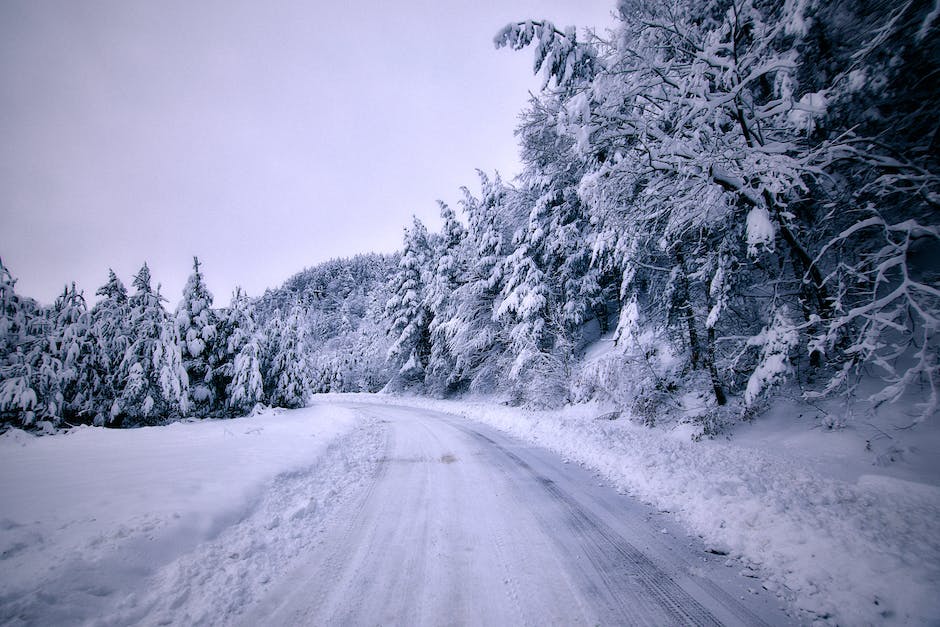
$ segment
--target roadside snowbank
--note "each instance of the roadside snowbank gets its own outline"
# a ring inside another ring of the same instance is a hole
[[[244,564],[251,555],[250,543],[259,541],[243,523],[259,518],[267,528],[265,541],[273,545],[290,529],[264,510],[271,498],[300,498],[304,503],[278,503],[287,511],[310,518],[320,501],[332,497],[343,482],[362,478],[347,458],[345,439],[354,437],[359,420],[348,410],[320,406],[299,411],[270,411],[262,415],[234,420],[179,423],[166,426],[126,430],[78,428],[57,436],[35,437],[20,431],[7,431],[0,439],[0,623],[78,623],[93,619],[126,623],[141,620],[160,607],[160,597],[176,604],[166,617],[190,616],[182,622],[199,622],[191,607],[210,608],[223,597],[251,592],[237,585],[250,569],[256,585],[280,565]],[[283,494],[272,487],[291,482],[306,481],[304,491]],[[267,552],[277,558],[294,549],[285,543],[282,551]],[[224,547],[213,545],[213,540],[225,537]],[[193,599],[184,597],[192,587]]]
[[[848,480],[828,472],[824,458],[813,464],[812,455],[825,455],[825,446],[799,453],[777,445],[768,433],[763,447],[758,437],[739,444],[735,440],[691,441],[690,431],[650,429],[623,420],[596,420],[602,410],[590,404],[553,411],[529,411],[482,401],[442,401],[423,398],[338,394],[337,400],[350,397],[380,403],[417,406],[459,415],[493,426],[522,439],[543,446],[599,472],[619,488],[674,514],[694,533],[701,535],[707,543],[740,559],[748,576],[760,576],[762,583],[806,612],[806,619],[826,619],[838,624],[934,624],[940,617],[940,492],[935,476],[916,482],[886,475],[882,468],[868,465],[870,472]],[[865,467],[859,454],[854,466]]]

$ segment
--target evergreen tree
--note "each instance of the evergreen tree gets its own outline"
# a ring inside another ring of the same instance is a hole
[[[70,287],[66,287],[53,305],[54,321],[54,344],[61,367],[59,387],[63,397],[62,418],[69,423],[91,423],[97,412],[95,392],[102,384],[98,363],[97,346],[92,327],[92,318],[82,293],[78,292],[73,282]]]
[[[274,368],[274,362],[279,350],[281,330],[284,323],[282,319],[282,313],[279,308],[262,318],[260,323],[261,357],[261,367],[264,403],[270,405],[278,375]]]
[[[38,402],[35,409],[35,420],[44,427],[48,424],[54,427],[61,423],[64,400],[62,389],[62,365],[55,341],[54,311],[50,308],[42,308],[33,301],[28,303],[27,316],[27,336],[24,348],[29,382],[29,387],[35,392]]]
[[[110,268],[108,282],[95,292],[102,299],[91,309],[91,337],[95,345],[93,364],[92,386],[88,391],[90,409],[94,414],[94,424],[99,425],[109,424],[112,410],[121,393],[120,366],[131,343],[130,312],[126,287]]]
[[[921,380],[932,390],[924,411],[935,410],[940,396],[940,349],[935,337],[940,308],[934,277],[923,264],[940,239],[935,200],[940,189],[934,146],[939,135],[926,112],[940,103],[937,83],[918,79],[938,60],[935,13],[928,2],[852,6],[819,2],[694,1],[678,12],[670,0],[622,0],[618,5],[621,21],[615,37],[579,39],[573,29],[561,31],[545,21],[512,23],[496,36],[497,46],[536,47],[536,69],[544,72],[546,87],[530,108],[522,130],[528,187],[547,192],[539,224],[517,250],[515,284],[532,283],[532,266],[555,278],[554,240],[567,224],[576,223],[603,271],[621,274],[621,299],[636,304],[641,324],[664,329],[685,358],[687,377],[704,376],[721,405],[727,386],[745,393],[748,404],[789,369],[768,364],[794,362],[814,373],[825,355],[832,378],[825,391],[835,391],[870,366],[882,370],[889,386],[872,400],[894,399]],[[573,277],[583,270],[583,258],[576,261]],[[573,293],[570,277],[564,292]]]
[[[15,280],[0,260],[0,416],[4,422],[24,426],[32,425],[36,419],[36,413],[40,406],[40,400],[31,383],[31,368],[27,357],[32,341],[29,330],[30,322],[36,311],[35,304],[15,293]]]
[[[610,329],[606,300],[617,301],[616,277],[602,271],[603,263],[594,263],[594,232],[587,209],[579,195],[580,181],[588,170],[591,159],[579,150],[578,134],[559,133],[558,119],[567,121],[570,112],[560,105],[564,98],[552,93],[532,102],[523,115],[519,133],[522,159],[525,167],[521,176],[531,209],[523,236],[527,248],[542,259],[542,267],[552,284],[550,291],[561,307],[561,321],[567,334],[576,335],[578,327],[596,317],[601,334]],[[561,129],[567,129],[567,124],[561,124]]]
[[[180,341],[176,326],[163,307],[163,297],[152,289],[149,268],[145,263],[134,279],[135,294],[128,299],[130,343],[118,368],[119,395],[112,406],[109,418],[112,424],[127,426],[164,423],[186,414],[188,407],[188,381],[179,347]]]
[[[426,294],[431,248],[426,227],[415,217],[412,228],[405,230],[404,247],[397,272],[392,281],[392,294],[385,306],[385,313],[390,322],[390,332],[395,339],[387,354],[389,361],[397,367],[399,374],[405,382],[422,382],[430,354],[430,314],[426,302]]]
[[[270,348],[270,361],[265,376],[265,386],[269,404],[277,407],[296,408],[305,406],[310,392],[311,382],[305,342],[306,336],[305,315],[301,307],[294,306],[286,318],[282,320],[277,315],[272,322],[268,339]]]
[[[507,339],[496,317],[503,280],[503,260],[508,254],[506,231],[513,227],[506,223],[508,215],[506,208],[508,193],[498,174],[492,180],[482,172],[478,172],[481,183],[481,198],[477,199],[464,187],[463,207],[469,226],[466,247],[465,275],[454,293],[454,315],[444,326],[449,351],[454,359],[454,366],[448,384],[457,389],[469,387],[482,391],[492,390],[497,386],[500,375],[498,363],[506,348]]]
[[[262,338],[255,323],[249,299],[240,288],[236,288],[224,323],[226,343],[226,356],[222,368],[222,376],[227,382],[225,390],[226,405],[231,415],[242,415],[247,413],[264,400],[264,390],[261,370],[262,354]]]
[[[194,257],[193,271],[188,280],[176,312],[176,325],[180,340],[180,348],[189,383],[189,406],[193,414],[199,416],[209,416],[222,405],[220,396],[224,391],[224,382],[214,380],[215,374],[214,370],[219,365],[216,344],[218,317],[212,306],[213,296],[206,287],[198,258]]]
[[[466,236],[466,231],[451,208],[444,203],[440,203],[443,228],[432,256],[436,260],[426,291],[426,303],[430,318],[428,326],[431,347],[428,360],[426,381],[430,389],[439,392],[447,392],[449,379],[455,368],[455,360],[450,351],[447,341],[447,322],[452,319],[456,311],[454,293],[461,281],[465,272],[466,252],[463,247]]]

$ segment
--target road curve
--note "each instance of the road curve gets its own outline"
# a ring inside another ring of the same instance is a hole
[[[243,624],[314,625],[465,625],[719,625],[790,624],[773,595],[725,564],[727,558],[711,555],[699,541],[685,535],[666,516],[600,483],[594,475],[538,447],[527,446],[492,429],[453,416],[419,409],[350,402],[347,406],[373,418],[386,434],[386,453],[371,484],[343,510],[336,512],[316,547],[297,568],[273,584]]]

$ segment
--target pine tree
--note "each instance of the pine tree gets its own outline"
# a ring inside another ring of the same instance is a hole
[[[61,367],[59,388],[63,397],[62,418],[71,424],[92,422],[97,412],[95,391],[100,388],[102,373],[98,368],[97,344],[92,330],[92,317],[82,293],[78,292],[73,282],[70,287],[66,287],[53,305],[54,321],[54,344]]]
[[[36,413],[40,406],[40,400],[31,383],[31,368],[27,357],[32,341],[29,329],[31,320],[36,314],[36,307],[34,303],[19,296],[15,291],[16,280],[0,260],[0,418],[3,422],[23,426],[32,425],[36,419]]]
[[[185,414],[188,409],[188,381],[179,347],[180,341],[176,326],[163,307],[163,297],[152,289],[149,268],[145,263],[134,279],[135,294],[128,299],[130,343],[118,368],[119,396],[112,406],[109,419],[112,424],[127,426],[164,423]]]
[[[478,172],[481,183],[481,198],[477,199],[464,187],[463,207],[469,226],[466,247],[468,258],[465,264],[465,273],[454,293],[454,315],[444,325],[449,351],[454,358],[454,366],[449,378],[449,385],[458,389],[468,387],[482,391],[491,391],[497,386],[500,376],[500,359],[506,349],[507,339],[495,316],[503,283],[503,260],[508,253],[506,230],[511,227],[506,224],[508,191],[497,174],[492,180],[482,172]]]
[[[85,406],[80,377],[86,361],[90,359],[93,347],[88,338],[88,318],[84,300],[74,287],[65,289],[52,307],[43,308],[31,299],[24,299],[15,293],[15,281],[0,261],[0,366],[0,421],[21,426],[59,427],[65,420],[73,420]]]
[[[278,407],[293,408],[304,407],[310,393],[311,381],[305,343],[306,335],[305,315],[302,307],[294,306],[286,318],[282,320],[276,315],[269,328],[270,362],[265,375],[266,379],[265,384],[269,404]]]
[[[247,413],[264,399],[264,389],[261,369],[262,359],[262,338],[255,323],[249,299],[240,288],[236,288],[224,323],[226,344],[226,355],[222,368],[222,375],[227,382],[225,390],[226,407],[231,415],[242,415]]]
[[[189,381],[189,404],[191,412],[195,415],[204,417],[212,414],[222,406],[220,394],[224,392],[224,384],[214,380],[214,369],[218,366],[216,344],[218,317],[212,306],[213,297],[205,285],[198,258],[194,257],[193,271],[188,280],[176,312],[176,324],[181,343],[180,347],[184,365]]]
[[[62,375],[63,367],[55,339],[55,313],[52,307],[37,307],[34,314],[30,317],[28,349],[26,357],[29,368],[30,386],[36,393],[39,401],[36,413],[36,419],[44,429],[47,424],[55,427],[61,423],[64,403],[64,397],[62,391]]]
[[[430,317],[428,327],[431,347],[428,360],[426,380],[430,389],[440,393],[447,391],[449,379],[455,368],[455,357],[451,354],[447,341],[447,322],[452,319],[456,311],[454,295],[465,273],[465,253],[463,246],[466,236],[466,231],[451,208],[444,203],[440,203],[443,228],[432,256],[436,261],[426,291],[426,306]]]
[[[86,391],[89,397],[89,408],[94,414],[94,424],[101,425],[110,423],[111,412],[121,393],[120,366],[131,343],[130,312],[126,288],[113,271],[109,269],[109,279],[95,294],[103,298],[91,309],[91,336],[95,344],[93,364],[94,373],[91,377],[92,387]]]
[[[392,295],[386,304],[385,313],[390,322],[390,332],[395,339],[387,355],[388,360],[397,367],[403,381],[413,383],[422,382],[430,354],[430,314],[426,302],[426,293],[431,250],[427,230],[418,219],[414,217],[413,226],[405,231],[404,246],[397,273],[392,282]]]
[[[536,66],[549,86],[534,100],[522,129],[527,186],[547,193],[540,223],[517,252],[517,273],[525,269],[527,257],[546,277],[557,277],[555,251],[567,248],[571,235],[558,235],[575,223],[603,272],[620,274],[621,301],[636,303],[643,324],[662,329],[685,357],[687,377],[703,374],[720,405],[728,385],[752,401],[770,361],[796,361],[813,374],[828,358],[829,392],[852,387],[848,375],[861,376],[869,367],[882,370],[888,387],[872,401],[891,400],[923,381],[931,390],[925,413],[940,405],[940,351],[935,336],[940,313],[935,277],[925,262],[940,239],[936,208],[940,179],[937,174],[935,118],[926,113],[940,103],[940,88],[920,77],[937,63],[937,22],[930,2],[831,7],[821,2],[696,1],[676,12],[673,1],[621,1],[620,23],[614,38],[580,40],[573,29],[561,31],[545,21],[512,23],[497,35],[496,46],[535,46]],[[595,286],[588,280],[587,302],[570,299],[585,263],[582,256],[562,283],[567,314],[585,310]],[[521,286],[535,277],[530,267],[514,279]],[[788,339],[761,349],[769,335]]]
[[[533,102],[523,114],[519,131],[522,159],[525,167],[521,176],[531,209],[525,238],[527,247],[542,260],[542,268],[553,284],[549,290],[561,306],[561,320],[567,333],[574,336],[579,326],[596,317],[602,334],[610,329],[605,299],[616,300],[616,278],[602,272],[601,263],[594,263],[591,218],[579,195],[579,187],[591,159],[579,150],[584,133],[578,129],[571,135],[559,132],[559,119],[567,121],[570,116],[559,95],[552,92]],[[562,124],[561,129],[568,129],[568,124]]]

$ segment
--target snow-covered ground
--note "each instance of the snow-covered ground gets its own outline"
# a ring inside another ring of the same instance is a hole
[[[125,430],[78,428],[59,435],[38,437],[12,429],[0,438],[0,624],[72,624],[93,620],[105,624],[155,623],[172,618],[176,623],[221,622],[244,605],[312,539],[306,533],[371,470],[380,445],[374,429],[360,428],[362,420],[344,408],[320,406],[298,411],[272,411],[243,419],[172,424],[168,426]]]
[[[603,410],[593,405],[574,406],[561,411],[527,411],[486,401],[441,401],[422,398],[361,396],[362,400],[423,407],[460,415],[498,428],[525,441],[541,445],[601,473],[617,487],[671,513],[692,532],[703,537],[706,543],[739,559],[742,570],[805,612],[804,620],[825,619],[837,624],[935,624],[940,618],[940,479],[937,474],[938,430],[925,425],[911,435],[896,434],[895,461],[865,451],[865,438],[850,428],[821,433],[813,422],[778,410],[751,426],[745,426],[732,438],[692,442],[690,428],[648,429],[625,420],[597,420]]]
[[[551,450],[606,477],[612,484],[673,517],[715,553],[730,553],[726,563],[804,611],[800,620],[826,619],[837,624],[933,624],[940,618],[940,488],[937,471],[938,429],[929,424],[891,434],[892,446],[865,450],[870,431],[851,427],[822,432],[810,416],[792,415],[795,409],[781,404],[764,419],[738,429],[732,438],[692,442],[690,428],[648,429],[622,419],[598,420],[602,408],[592,404],[541,413],[506,407],[491,401],[441,401],[380,395],[324,395],[303,411],[277,411],[238,420],[190,422],[133,430],[75,429],[59,435],[36,437],[13,429],[0,437],[0,624],[232,624],[289,588],[288,573],[312,571],[304,559],[336,533],[338,512],[349,511],[389,458],[388,423],[350,407],[358,404],[415,406],[463,416]]]
[[[333,517],[333,522],[296,568],[283,576],[237,623],[245,625],[594,625],[721,625],[745,627],[794,624],[776,597],[725,565],[726,558],[712,554],[665,515],[597,480],[596,474],[564,461],[554,453],[466,419],[426,409],[329,398],[373,418],[388,434],[387,447],[373,485]]]

